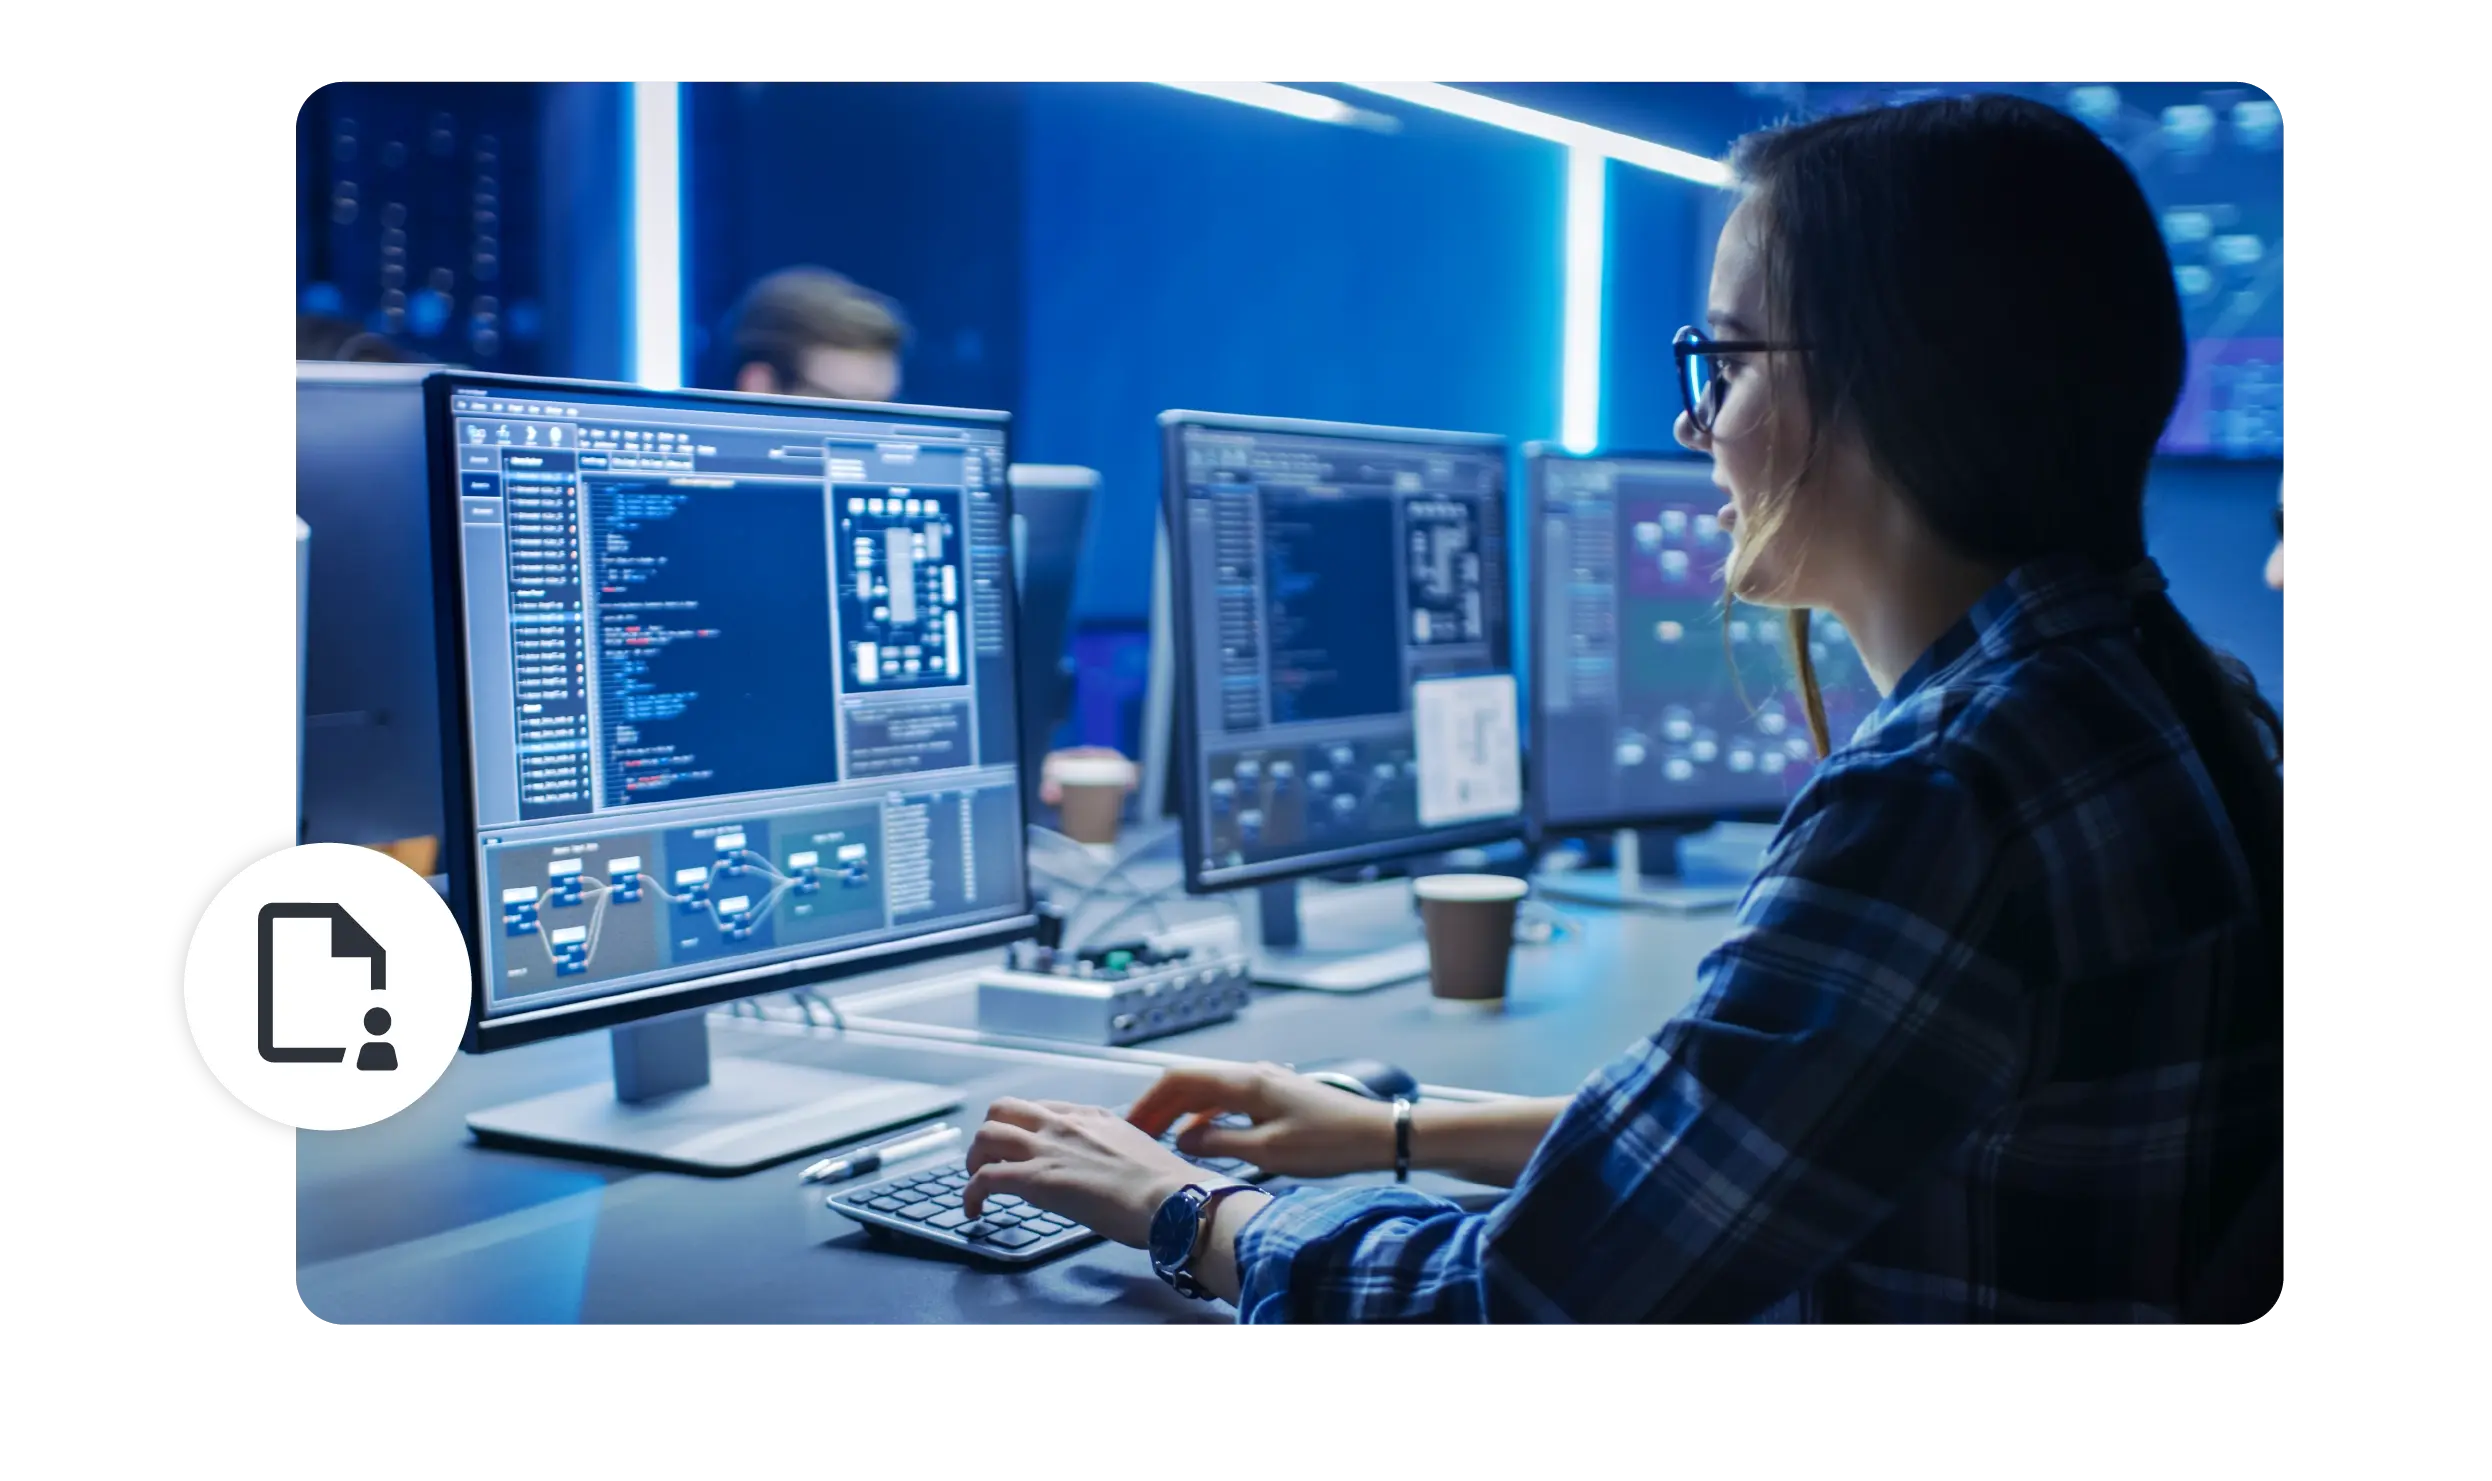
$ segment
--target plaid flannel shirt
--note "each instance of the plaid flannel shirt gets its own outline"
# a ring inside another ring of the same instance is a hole
[[[2232,1209],[2281,1154],[2280,934],[2262,920],[2248,866],[2195,749],[2139,655],[2126,591],[2086,566],[2055,560],[2019,568],[1935,645],[1794,800],[1689,1009],[1588,1079],[1500,1204],[1478,1213],[1405,1189],[1291,1190],[1250,1219],[1239,1238],[1240,1320],[2173,1320]]]

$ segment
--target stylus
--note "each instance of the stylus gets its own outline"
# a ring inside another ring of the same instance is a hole
[[[961,1134],[959,1126],[946,1124],[921,1130],[853,1154],[821,1160],[804,1169],[799,1181],[809,1183],[841,1180],[875,1171],[887,1164],[904,1160],[956,1140]]]

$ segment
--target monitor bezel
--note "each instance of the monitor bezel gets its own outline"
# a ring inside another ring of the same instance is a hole
[[[1076,464],[1017,464],[1007,467],[1007,479],[1012,485],[1013,519],[1019,519],[1021,496],[1025,489],[1056,494],[1079,493],[1083,504],[1071,571],[1067,572],[1066,596],[1060,650],[1054,660],[1058,666],[1068,659],[1077,625],[1080,569],[1091,532],[1100,514],[1103,477],[1099,469]],[[1043,763],[1049,744],[1048,716],[1034,715],[1026,671],[1016,667],[1016,702],[1019,714],[1024,825],[1026,830],[1039,815]],[[1016,665],[1036,662],[1026,651],[1023,633],[1016,628],[1014,636]],[[1019,585],[1025,573],[1017,560],[1013,572],[1016,617],[1023,615]],[[1060,690],[1069,706],[1073,703],[1073,685],[1068,675]]]
[[[475,872],[474,788],[458,470],[452,442],[450,396],[453,389],[503,389],[592,396],[651,404],[703,403],[719,408],[917,419],[999,429],[1005,435],[997,486],[1007,530],[1012,512],[1010,416],[1002,411],[821,399],[699,389],[660,390],[619,382],[440,370],[425,377],[425,427],[430,474],[433,580],[443,730],[445,832],[443,843],[448,901],[468,950],[471,1001],[463,1050],[479,1054],[714,1006],[719,1003],[910,964],[1029,937],[1037,928],[1032,879],[1026,861],[1026,814],[1013,847],[1024,851],[1019,909],[1009,916],[819,955],[734,969],[606,997],[488,1017]],[[1018,743],[1022,725],[1017,618],[1007,624],[1013,733]],[[1017,612],[1018,593],[1008,559],[1001,578],[1007,612]]]
[[[1527,766],[1524,805],[1511,817],[1451,825],[1420,834],[1217,869],[1203,867],[1202,852],[1208,841],[1208,817],[1199,782],[1199,717],[1195,716],[1194,645],[1186,639],[1194,608],[1189,555],[1181,442],[1188,428],[1440,445],[1496,453],[1507,487],[1501,490],[1502,517],[1511,519],[1510,443],[1503,435],[1172,409],[1161,414],[1162,516],[1169,546],[1172,670],[1175,692],[1171,697],[1171,769],[1179,773],[1179,833],[1184,885],[1189,894],[1209,894],[1294,880],[1337,870],[1459,848],[1475,847],[1526,837],[1531,807]],[[1515,672],[1512,565],[1509,559],[1504,583],[1509,674]]]
[[[1550,815],[1547,679],[1541,635],[1533,628],[1526,662],[1530,687],[1528,723],[1532,744],[1526,749],[1527,803],[1534,843],[1628,830],[1710,825],[1714,821],[1771,822],[1781,819],[1788,807],[1787,799],[1757,806],[1676,810],[1625,810],[1559,818]],[[1645,462],[1705,466],[1710,460],[1696,453],[1617,449],[1577,453],[1552,443],[1532,442],[1523,447],[1525,520],[1524,585],[1536,594],[1543,579],[1543,520],[1546,467],[1553,462]]]

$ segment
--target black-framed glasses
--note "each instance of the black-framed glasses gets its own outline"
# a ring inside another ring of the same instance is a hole
[[[1792,342],[1712,339],[1691,326],[1680,328],[1671,341],[1684,408],[1693,426],[1710,436],[1727,384],[1721,358],[1730,355],[1800,350],[1805,346]]]

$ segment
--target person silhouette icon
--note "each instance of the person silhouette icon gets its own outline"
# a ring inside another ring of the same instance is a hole
[[[398,1067],[394,1046],[379,1037],[388,1033],[392,1020],[385,1009],[375,1007],[365,1014],[363,1025],[367,1033],[375,1036],[374,1040],[363,1045],[357,1054],[356,1069],[363,1071],[395,1071]]]

